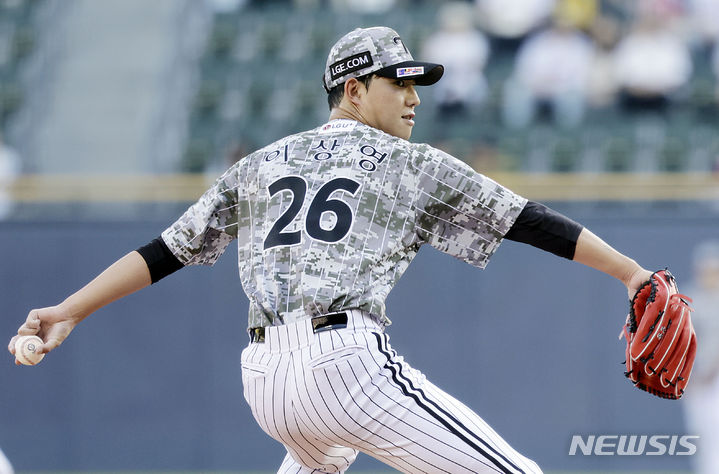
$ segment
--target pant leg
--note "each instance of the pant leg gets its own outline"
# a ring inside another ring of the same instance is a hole
[[[301,423],[311,419],[320,420],[317,434],[368,454],[401,472],[412,473],[476,473],[491,472],[514,473],[541,473],[537,465],[513,449],[473,411],[429,382],[393,351],[386,335],[382,333],[333,331],[320,336],[320,343],[304,362],[305,368],[304,377],[297,379],[298,395],[301,401],[297,416]]]
[[[303,466],[301,464],[294,460],[290,453],[288,452],[285,457],[280,467],[277,472],[277,474],[310,474],[317,473],[317,471]]]
[[[258,425],[270,436],[284,445],[288,453],[285,458],[279,472],[318,473],[343,473],[356,458],[357,451],[316,436],[305,425],[298,423],[295,414],[295,375],[293,371],[293,361],[295,357],[291,350],[285,351],[268,350],[267,346],[262,344],[252,344],[243,351],[241,361],[244,396]]]
[[[293,455],[288,451],[279,469],[278,468],[277,474],[333,474],[334,471],[330,472],[312,468],[307,467],[302,464],[294,459]],[[346,471],[336,471],[343,473]]]

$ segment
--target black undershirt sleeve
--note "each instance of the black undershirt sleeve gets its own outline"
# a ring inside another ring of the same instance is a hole
[[[574,258],[577,240],[583,228],[580,224],[557,212],[537,202],[528,201],[512,226],[505,236],[506,239],[522,242],[571,260]]]
[[[180,269],[184,266],[174,255],[166,245],[160,236],[146,245],[137,249],[137,252],[142,256],[146,263],[150,272],[152,284]]]

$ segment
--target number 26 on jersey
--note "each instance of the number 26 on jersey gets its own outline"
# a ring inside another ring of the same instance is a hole
[[[279,246],[288,246],[297,244],[302,241],[302,231],[289,231],[285,230],[301,213],[305,207],[304,220],[304,228],[309,236],[313,239],[328,243],[337,242],[346,236],[352,226],[354,216],[350,207],[347,203],[338,198],[329,198],[334,192],[345,192],[354,197],[361,184],[349,178],[342,177],[331,179],[322,185],[306,207],[305,200],[307,193],[307,183],[304,178],[297,176],[286,176],[278,179],[267,187],[271,198],[279,193],[289,192],[292,196],[290,204],[274,223],[264,241],[264,250]],[[332,213],[336,217],[330,228],[323,228],[320,223],[324,213]]]

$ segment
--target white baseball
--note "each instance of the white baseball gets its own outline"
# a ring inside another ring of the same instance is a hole
[[[22,336],[17,339],[15,343],[15,356],[18,361],[24,365],[35,365],[43,359],[45,354],[41,354],[37,352],[43,342],[41,338],[35,335],[29,336]]]

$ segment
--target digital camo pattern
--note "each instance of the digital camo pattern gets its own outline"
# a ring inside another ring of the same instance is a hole
[[[162,234],[164,241],[183,264],[213,264],[232,239],[238,239],[240,278],[250,300],[249,327],[283,324],[325,313],[357,308],[376,314],[389,325],[385,312],[385,298],[424,243],[483,269],[527,201],[471,168],[464,163],[426,144],[413,144],[352,120],[334,120],[320,127],[281,140],[251,154],[236,163],[182,217]]]
[[[373,27],[369,28],[358,28],[342,37],[331,49],[327,59],[324,77],[325,83],[328,90],[340,84],[353,77],[359,77],[395,64],[413,60],[412,56],[401,40],[399,35],[395,30],[385,27]],[[364,52],[369,52],[370,60],[368,61],[362,56]]]

